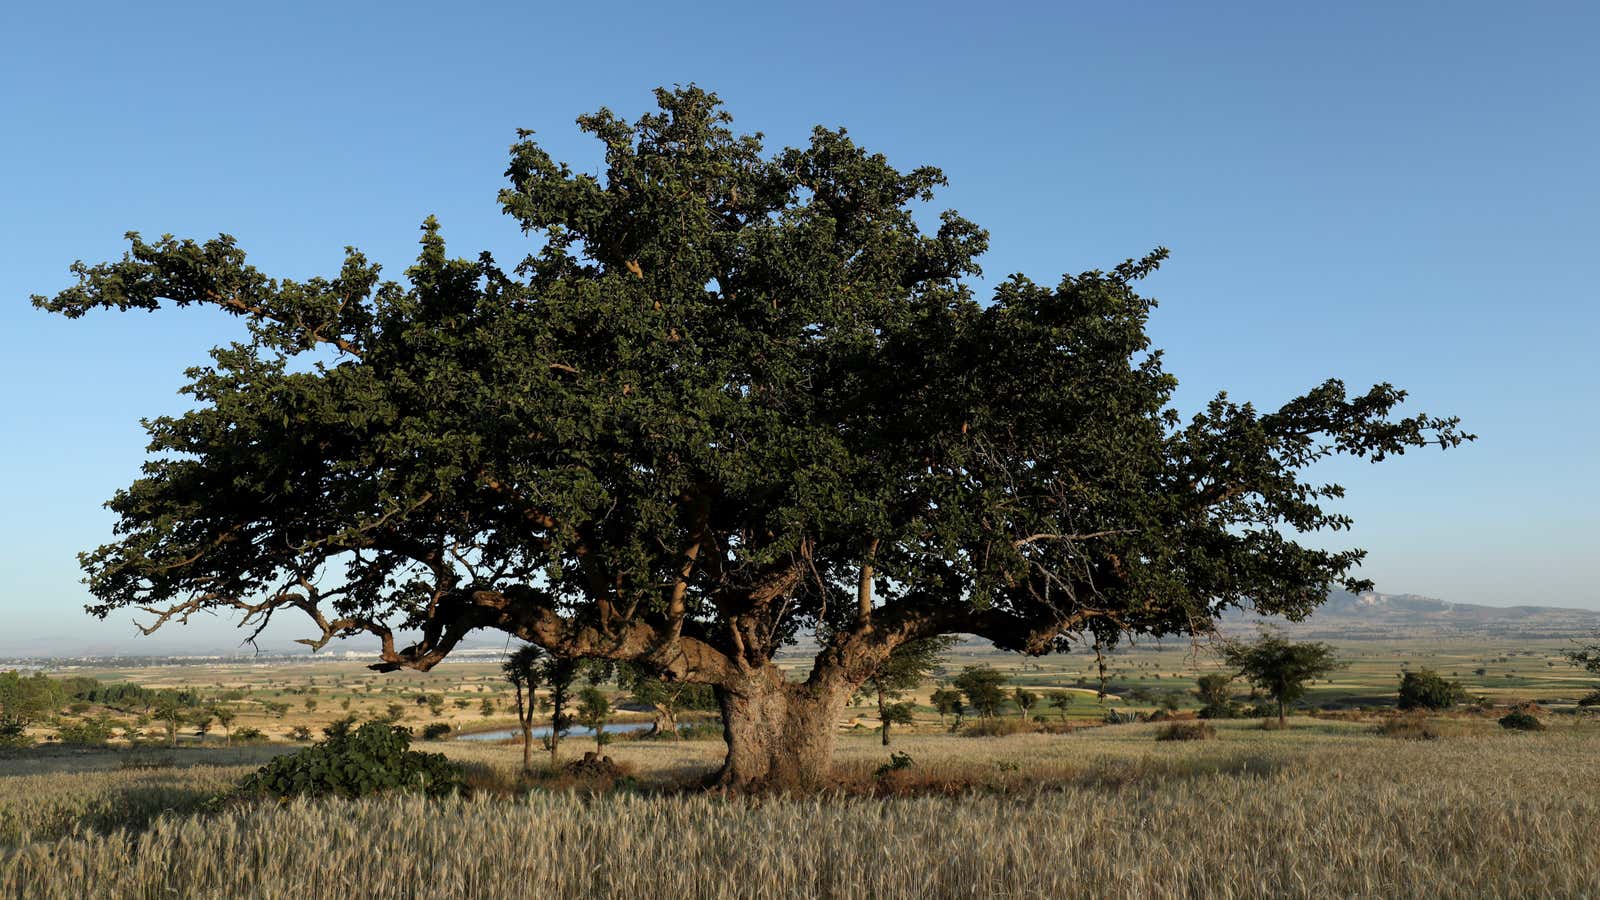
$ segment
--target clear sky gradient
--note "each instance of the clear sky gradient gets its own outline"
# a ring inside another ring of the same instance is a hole
[[[525,243],[494,202],[516,127],[534,128],[556,156],[593,172],[600,156],[572,119],[603,105],[632,116],[648,109],[653,86],[694,82],[721,94],[741,129],[765,131],[771,148],[802,142],[813,124],[840,125],[902,167],[938,164],[952,181],[934,207],[953,207],[992,231],[988,281],[1019,271],[1044,281],[1169,246],[1173,258],[1146,287],[1163,301],[1152,327],[1189,411],[1220,390],[1272,406],[1332,375],[1360,388],[1387,379],[1413,392],[1410,409],[1461,415],[1480,441],[1450,454],[1423,451],[1379,467],[1335,463],[1319,474],[1346,483],[1357,529],[1330,542],[1370,548],[1365,572],[1382,590],[1493,604],[1600,605],[1592,573],[1599,522],[1595,261],[1600,230],[1600,5],[1543,3],[853,3],[559,4],[5,4],[0,14],[0,303],[0,653],[78,644],[135,651],[236,643],[220,622],[138,644],[125,617],[102,626],[84,615],[75,553],[109,539],[112,520],[99,504],[137,475],[144,441],[138,418],[179,409],[183,368],[242,331],[237,322],[194,310],[63,319],[31,309],[27,296],[67,286],[69,264],[120,255],[124,230],[198,237],[232,233],[266,272],[295,278],[336,271],[344,245],[357,245],[397,275],[414,255],[420,220],[436,213],[455,254],[520,258]]]

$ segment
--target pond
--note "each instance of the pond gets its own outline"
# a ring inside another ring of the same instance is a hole
[[[456,740],[479,741],[499,741],[520,737],[520,729],[503,729],[499,730],[456,735]],[[606,733],[632,733],[649,730],[653,723],[649,722],[627,722],[610,724],[605,727]],[[587,737],[593,735],[593,731],[587,727],[573,726],[564,732],[563,737]],[[532,736],[536,739],[548,736],[551,732],[550,726],[546,725],[532,728]]]

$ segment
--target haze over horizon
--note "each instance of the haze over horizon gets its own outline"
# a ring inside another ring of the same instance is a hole
[[[293,2],[260,8],[19,5],[6,11],[0,111],[19,137],[0,146],[0,196],[6,197],[0,275],[0,375],[10,390],[0,410],[0,655],[63,642],[144,654],[235,646],[244,635],[217,619],[139,639],[125,614],[103,623],[86,616],[75,554],[110,540],[113,518],[100,505],[137,475],[145,441],[138,418],[182,411],[183,369],[244,332],[240,322],[198,309],[65,320],[30,308],[27,297],[67,287],[70,263],[119,257],[125,230],[201,238],[228,232],[268,274],[302,278],[336,270],[345,244],[359,247],[397,278],[415,254],[419,222],[436,213],[453,255],[519,259],[528,249],[494,202],[516,127],[533,128],[556,157],[593,172],[598,146],[573,125],[574,116],[606,105],[631,118],[649,109],[654,86],[694,82],[721,94],[738,130],[766,132],[769,151],[803,141],[813,124],[838,125],[901,168],[936,164],[951,180],[927,212],[954,207],[992,233],[979,293],[1014,271],[1051,284],[1063,273],[1110,266],[1164,244],[1173,257],[1144,287],[1164,302],[1150,324],[1188,415],[1218,391],[1272,407],[1331,376],[1358,390],[1388,380],[1412,394],[1404,411],[1460,416],[1479,441],[1447,454],[1420,450],[1383,467],[1335,461],[1315,474],[1346,485],[1353,532],[1323,536],[1326,546],[1369,549],[1361,574],[1387,593],[1414,593],[1460,603],[1600,608],[1586,560],[1600,528],[1600,425],[1583,415],[1599,395],[1600,298],[1581,263],[1597,246],[1600,10],[1582,3],[1402,9],[1374,2],[1289,11],[1265,2],[1209,10],[1177,3],[1124,8],[1024,4],[1003,12],[954,4],[816,4],[803,22],[742,4],[708,4],[697,18],[672,7],[611,5],[538,9],[499,4],[458,11],[396,3],[366,12]],[[305,626],[287,618],[264,635],[264,646],[305,636]],[[543,34],[582,34],[597,42],[540,40]],[[370,650],[361,638],[329,649]]]

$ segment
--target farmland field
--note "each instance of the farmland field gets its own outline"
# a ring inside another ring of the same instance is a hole
[[[271,740],[287,740],[299,726],[312,732],[344,717],[371,718],[393,712],[401,723],[418,728],[437,721],[457,732],[503,730],[515,725],[511,690],[490,658],[452,659],[428,673],[376,674],[354,660],[289,663],[279,661],[135,667],[68,666],[57,669],[55,674],[91,676],[106,682],[129,682],[152,688],[188,689],[225,698],[238,717],[231,729],[256,728]],[[1469,694],[1502,705],[1525,700],[1566,707],[1596,687],[1592,677],[1568,664],[1561,654],[1574,646],[1570,639],[1430,639],[1348,642],[1337,645],[1345,668],[1311,685],[1302,707],[1380,707],[1393,704],[1398,676],[1403,669],[1431,668],[1463,684]],[[1208,645],[1169,640],[1121,648],[1105,657],[1105,697],[1099,696],[1101,674],[1093,655],[1075,654],[1034,659],[999,652],[980,642],[963,643],[945,655],[942,673],[946,678],[968,665],[990,665],[1004,672],[1012,683],[1039,692],[1060,689],[1076,692],[1075,703],[1063,713],[1068,720],[1099,721],[1109,709],[1150,712],[1170,700],[1196,706],[1192,694],[1197,676],[1222,669]],[[912,697],[919,702],[916,729],[938,731],[941,723],[926,698],[941,675],[937,673]],[[852,722],[865,729],[876,725],[874,709],[864,696],[850,711]],[[624,709],[617,721],[638,721],[649,717],[644,711]],[[87,708],[69,716],[120,715],[122,711]],[[48,743],[53,729],[44,725],[33,729],[35,738]],[[227,733],[215,727],[204,742],[225,743]],[[195,735],[182,734],[179,743],[195,744]],[[436,709],[423,701],[431,697],[438,701]],[[485,699],[494,710],[485,714]]]
[[[620,766],[620,778],[520,777],[521,748],[510,741],[418,741],[464,765],[474,796],[437,801],[410,796],[270,803],[215,800],[271,757],[305,746],[291,733],[398,711],[401,725],[448,724],[452,736],[512,726],[508,691],[492,659],[450,661],[426,675],[376,675],[352,661],[73,669],[56,673],[197,692],[236,711],[231,733],[257,728],[265,739],[240,747],[220,732],[178,734],[175,746],[124,711],[81,704],[33,731],[39,745],[0,757],[0,894],[36,897],[287,896],[352,892],[367,896],[489,897],[532,890],[553,895],[755,897],[824,896],[1571,896],[1600,892],[1592,855],[1600,798],[1585,787],[1600,779],[1600,723],[1572,708],[1593,683],[1561,658],[1568,641],[1435,640],[1341,644],[1346,667],[1314,685],[1287,731],[1264,730],[1256,719],[1218,722],[1214,741],[1157,741],[1163,723],[1100,726],[1107,713],[1193,708],[1194,678],[1217,667],[1203,646],[1146,644],[1107,656],[1104,697],[1092,655],[1026,660],[971,643],[956,647],[943,659],[943,677],[975,664],[992,665],[1031,691],[1071,691],[1072,703],[1044,711],[1030,727],[1053,731],[983,738],[950,733],[919,690],[917,719],[882,746],[865,696],[841,724],[832,792],[747,800],[699,790],[724,753],[711,728],[679,742],[624,736],[600,749]],[[1381,735],[1401,669],[1432,668],[1460,680],[1482,707],[1427,719],[1431,741]],[[51,740],[50,727],[114,716],[124,728],[107,748],[76,748]],[[1537,701],[1549,731],[1509,733],[1495,723],[1507,704]],[[564,762],[597,745],[573,735],[560,746]],[[624,702],[620,720],[648,719]]]
[[[412,797],[237,806],[203,813],[203,799],[259,761],[265,750],[147,751],[139,768],[119,767],[120,751],[42,754],[27,773],[0,778],[0,894],[37,897],[322,896],[345,890],[367,896],[483,897],[530,892],[560,896],[1316,896],[1576,896],[1600,891],[1591,851],[1600,798],[1585,787],[1600,777],[1600,728],[1572,721],[1540,734],[1506,734],[1485,718],[1457,717],[1438,741],[1413,741],[1377,736],[1368,724],[1299,718],[1288,732],[1265,731],[1253,722],[1222,723],[1218,740],[1158,743],[1153,724],[991,738],[921,734],[896,738],[894,749],[913,758],[911,767],[875,778],[887,752],[866,736],[842,738],[837,777],[850,794],[752,800],[662,791],[715,766],[721,747],[716,741],[626,742],[607,749],[632,774],[625,785],[510,790],[519,755],[511,745],[443,744],[488,786],[472,799],[431,801]]]

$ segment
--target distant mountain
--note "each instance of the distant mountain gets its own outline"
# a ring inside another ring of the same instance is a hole
[[[1304,622],[1290,623],[1275,617],[1272,622],[1294,633],[1321,638],[1370,639],[1440,635],[1472,635],[1531,638],[1562,638],[1590,634],[1600,629],[1600,610],[1545,606],[1521,605],[1504,607],[1451,602],[1415,594],[1353,593],[1335,590],[1324,605]],[[1230,617],[1224,627],[1232,631],[1260,619],[1242,615]]]

